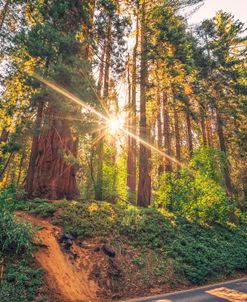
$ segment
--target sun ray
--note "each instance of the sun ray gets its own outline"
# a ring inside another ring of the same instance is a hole
[[[99,118],[101,123],[106,126],[111,124],[113,119],[116,119],[116,117],[111,117],[109,118],[105,116],[94,108],[83,101],[74,95],[72,93],[61,87],[55,83],[47,80],[35,73],[32,75],[38,80],[54,90],[55,91],[61,94],[82,107],[87,110],[93,113]],[[118,131],[123,131],[126,135],[130,136],[143,145],[148,148],[156,152],[162,156],[178,164],[181,166],[181,167],[185,165],[180,161],[173,157],[151,144],[146,141],[139,136],[133,133],[124,127],[124,124],[118,127]],[[103,132],[102,135],[106,135]]]

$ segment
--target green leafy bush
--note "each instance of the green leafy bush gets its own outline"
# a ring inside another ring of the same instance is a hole
[[[192,220],[196,220],[202,223],[210,224],[215,223],[225,224],[229,221],[230,213],[235,212],[234,203],[230,201],[222,184],[224,164],[224,156],[217,150],[206,147],[198,150],[194,155],[189,165],[189,169],[183,169],[176,173],[164,174],[161,178],[159,190],[156,193],[154,205],[159,208],[164,208],[176,213],[176,214]]]
[[[0,302],[22,302],[33,301],[33,300],[37,293],[38,288],[42,285],[42,277],[43,271],[40,269],[32,269],[26,261],[22,261],[18,263],[14,264],[8,263],[2,280],[0,284]]]
[[[4,269],[2,278],[0,281],[0,302],[25,302],[32,301],[42,283],[42,271],[33,267],[30,263],[31,261],[31,253],[33,250],[33,233],[31,225],[22,221],[14,216],[14,211],[16,207],[15,192],[14,188],[8,188],[0,191],[0,253],[1,265]]]
[[[15,207],[14,200],[14,192],[7,190],[9,189],[5,189],[0,191],[0,252],[7,254],[13,254],[24,253],[29,254],[32,249],[32,242],[33,234],[32,229],[30,224],[19,221],[18,219],[14,217],[13,211]]]
[[[89,237],[102,236],[113,242],[122,236],[126,242],[128,240],[129,244],[142,251],[151,250],[156,254],[160,264],[172,263],[176,276],[182,276],[191,283],[200,284],[213,279],[222,278],[222,276],[228,276],[239,270],[247,272],[247,226],[245,225],[227,227],[218,225],[203,225],[195,221],[190,221],[183,217],[176,216],[162,209],[144,209],[129,205],[120,204],[114,205],[104,202],[74,202],[70,205],[68,205],[60,215],[59,222],[64,226],[65,231],[77,236],[84,238]],[[138,267],[142,265],[139,258],[133,260]]]

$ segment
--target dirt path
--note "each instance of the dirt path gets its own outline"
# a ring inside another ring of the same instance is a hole
[[[73,251],[76,252],[79,257],[75,261],[71,260],[69,255],[64,253],[57,242],[56,235],[61,232],[60,228],[54,226],[46,220],[32,216],[26,213],[21,212],[16,215],[30,222],[36,226],[42,227],[42,229],[37,232],[37,238],[44,246],[44,248],[40,248],[35,254],[35,258],[39,264],[46,272],[47,283],[49,287],[59,295],[61,299],[67,302],[93,302],[100,301],[97,297],[96,293],[98,288],[94,281],[89,280],[89,276],[91,265],[88,259],[86,252],[76,246],[72,246]]]

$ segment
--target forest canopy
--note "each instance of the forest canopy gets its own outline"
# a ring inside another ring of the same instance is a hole
[[[246,49],[245,26],[231,14],[219,10],[213,18],[191,27],[182,12],[185,8],[192,13],[200,6],[201,0],[187,1],[130,1],[98,0],[82,1],[56,0],[42,1],[1,1],[1,46],[0,163],[0,187],[5,188],[11,185],[21,192],[23,198],[72,199],[87,199],[106,200],[113,203],[122,202],[145,207],[152,206],[178,212],[189,218],[202,218],[206,221],[225,221],[246,207],[246,110],[245,106],[246,88],[245,70]]]

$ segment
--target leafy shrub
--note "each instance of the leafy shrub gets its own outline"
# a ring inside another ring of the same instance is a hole
[[[36,199],[18,202],[17,201],[15,208],[18,210],[22,210],[30,212],[31,214],[35,214],[45,218],[52,216],[57,210],[60,207],[62,207],[68,203],[66,200],[63,200],[52,203],[45,199],[35,198]]]
[[[74,202],[70,205],[68,205],[60,215],[59,221],[65,227],[65,231],[84,238],[96,236],[103,236],[114,242],[114,238],[127,238],[130,245],[140,249],[140,251],[151,250],[156,254],[160,264],[172,262],[177,276],[182,276],[192,283],[200,284],[212,279],[230,275],[239,270],[247,272],[247,226],[243,225],[232,227],[231,228],[217,225],[211,226],[204,226],[195,221],[193,222],[189,221],[183,217],[176,216],[163,210],[151,209],[144,209],[129,205],[120,204],[114,205],[104,202],[95,202],[85,203]],[[139,267],[143,267],[139,258],[132,261]]]
[[[221,224],[225,224],[229,221],[230,213],[235,212],[234,203],[230,201],[224,188],[222,185],[222,176],[224,165],[224,159],[221,153],[212,148],[202,148],[196,152],[189,164],[190,169],[183,169],[176,173],[164,174],[161,178],[160,187],[156,194],[154,205],[159,208],[164,208],[188,219],[196,220],[202,223],[212,224],[216,222]]]
[[[6,254],[25,253],[27,254],[31,252],[32,248],[32,241],[33,233],[30,224],[19,221],[15,218],[13,213],[14,207],[14,193],[5,189],[0,191],[0,251]]]
[[[32,269],[26,261],[22,261],[18,263],[13,264],[8,263],[2,280],[0,284],[0,302],[23,302],[32,301],[36,294],[38,289],[42,284],[42,275],[43,271],[40,269]]]

